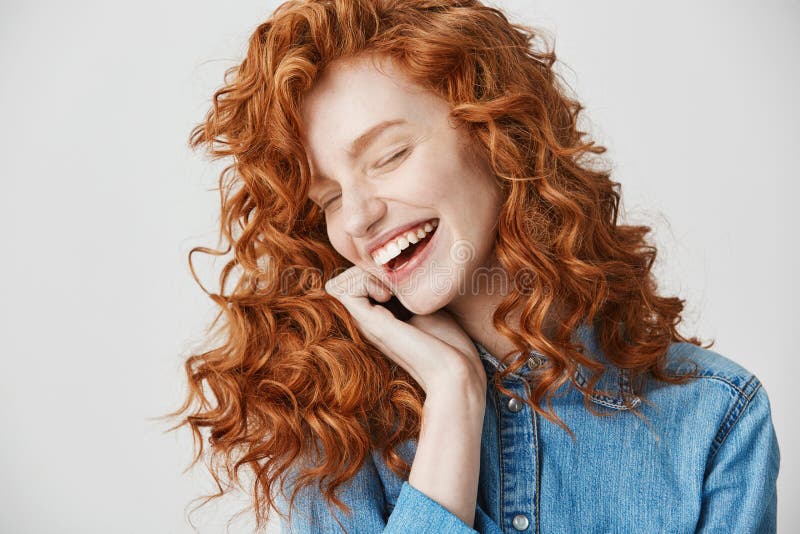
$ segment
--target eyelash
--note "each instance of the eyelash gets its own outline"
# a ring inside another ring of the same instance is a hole
[[[407,147],[396,153],[377,168],[381,168],[390,163],[394,161],[409,151],[411,148]],[[321,206],[324,211],[333,201],[337,199],[339,195],[337,195],[330,199],[324,204]]]
[[[410,148],[406,147],[395,154],[387,160],[383,164],[378,167],[382,167],[395,160],[399,157],[405,154],[409,149]]]

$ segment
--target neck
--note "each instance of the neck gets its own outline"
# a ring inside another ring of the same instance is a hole
[[[495,329],[492,323],[493,314],[500,304],[508,295],[512,288],[506,272],[496,261],[489,272],[490,276],[475,277],[480,279],[480,287],[472,289],[470,283],[465,284],[469,290],[459,295],[446,306],[447,310],[471,338],[478,342],[492,354],[505,363],[513,359],[518,352],[516,348],[511,341]],[[519,331],[519,322],[521,310],[518,306],[507,315],[508,324],[513,331]],[[546,337],[552,338],[554,333],[555,321],[550,313],[543,327],[543,332]]]

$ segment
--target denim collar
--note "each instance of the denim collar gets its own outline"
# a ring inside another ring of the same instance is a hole
[[[586,348],[585,353],[606,366],[606,370],[595,385],[597,392],[589,396],[591,401],[599,405],[618,410],[629,410],[624,401],[626,397],[631,399],[633,407],[637,407],[641,401],[632,390],[628,371],[617,367],[606,358],[601,349],[594,334],[594,327],[584,322],[576,330],[573,334],[573,342],[580,341]],[[536,372],[538,368],[546,364],[547,358],[543,353],[531,349],[526,365],[517,371],[507,376],[514,380],[525,380],[528,375]],[[504,370],[508,367],[478,342],[473,340],[485,367],[489,380],[495,372]],[[573,377],[576,383],[583,387],[587,385],[591,370],[578,363]]]

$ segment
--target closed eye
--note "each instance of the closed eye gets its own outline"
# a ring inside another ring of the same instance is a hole
[[[390,163],[396,160],[403,155],[409,151],[409,147],[407,147],[396,153],[377,167],[379,168],[383,167],[389,163]]]
[[[381,168],[395,161],[410,151],[410,147],[406,147],[393,155],[381,164],[376,167]],[[323,210],[326,210],[330,204],[341,195],[336,195],[330,199],[321,206]]]

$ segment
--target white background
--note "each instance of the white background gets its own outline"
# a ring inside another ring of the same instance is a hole
[[[191,127],[203,117],[224,70],[242,58],[250,32],[275,8],[275,1],[58,2],[50,0],[0,3],[0,51],[2,272],[2,370],[0,374],[0,530],[4,533],[192,533],[184,515],[191,499],[213,489],[202,464],[184,475],[193,447],[188,432],[164,434],[165,424],[149,419],[176,408],[184,395],[183,361],[201,339],[215,307],[190,277],[185,255],[193,245],[216,245],[218,164],[213,165],[185,146]],[[796,421],[800,368],[796,346],[798,191],[800,4],[795,1],[549,2],[520,0],[494,3],[516,21],[548,28],[556,36],[556,54],[570,68],[562,70],[585,106],[591,130],[608,149],[632,220],[654,225],[662,287],[688,300],[684,332],[718,340],[714,348],[759,376],[770,398],[782,456],[778,487],[779,533],[800,528],[798,451],[800,442]],[[216,533],[246,501],[229,499],[194,515],[199,533]],[[221,263],[199,257],[203,283],[214,292]],[[233,524],[232,532],[253,531],[246,517]]]

